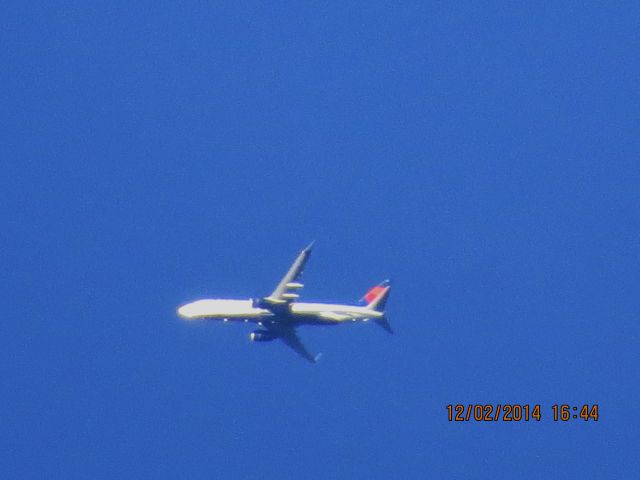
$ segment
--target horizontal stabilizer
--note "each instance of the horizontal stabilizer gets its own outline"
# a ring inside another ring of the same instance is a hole
[[[386,331],[391,334],[395,333],[394,332],[389,323],[386,317],[381,317],[383,318],[377,319],[374,321]]]

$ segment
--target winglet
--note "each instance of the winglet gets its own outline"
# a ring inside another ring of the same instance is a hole
[[[322,357],[322,353],[319,353],[314,357],[313,362],[313,363],[317,363],[320,358]]]

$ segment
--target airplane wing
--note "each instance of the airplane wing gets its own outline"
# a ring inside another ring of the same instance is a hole
[[[279,337],[287,346],[291,348],[297,353],[307,360],[312,363],[316,363],[321,354],[315,356],[310,353],[305,347],[302,343],[297,335],[295,330],[292,326],[288,328],[284,328],[279,331]]]
[[[311,253],[313,242],[298,255],[298,256],[276,288],[265,300],[266,300],[272,303],[289,303],[300,296],[294,291],[301,289],[304,286],[298,281],[303,271],[305,265]]]

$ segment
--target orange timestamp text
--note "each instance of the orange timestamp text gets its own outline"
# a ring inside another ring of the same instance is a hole
[[[543,417],[541,404],[450,404],[446,406],[448,422],[467,422],[471,421],[482,422],[509,422],[532,421],[539,422]],[[599,417],[599,408],[597,404],[572,405],[568,404],[554,404],[551,408],[551,418],[555,421],[567,422],[571,420],[598,421]]]

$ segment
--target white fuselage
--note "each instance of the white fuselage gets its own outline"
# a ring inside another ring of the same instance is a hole
[[[178,309],[178,313],[182,318],[191,319],[243,320],[258,323],[268,319],[274,319],[280,316],[267,309],[254,307],[253,300],[202,299],[183,305]],[[288,320],[300,324],[337,324],[343,322],[381,318],[383,313],[361,306],[335,304],[294,302],[290,304],[284,317]]]

